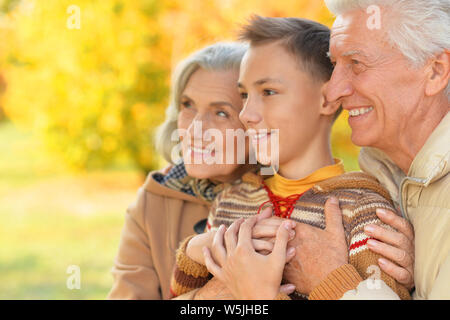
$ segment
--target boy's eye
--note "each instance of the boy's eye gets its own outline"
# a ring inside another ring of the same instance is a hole
[[[265,96],[268,96],[275,95],[277,92],[273,90],[269,89],[266,89],[263,91]]]

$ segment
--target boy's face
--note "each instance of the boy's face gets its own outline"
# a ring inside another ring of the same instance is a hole
[[[267,143],[267,148],[270,158],[270,150],[274,150],[271,145],[274,141],[270,139],[270,130],[279,128],[279,166],[286,166],[291,162],[302,158],[306,159],[311,152],[310,146],[314,146],[314,140],[323,139],[324,134],[329,134],[328,129],[324,127],[323,121],[319,121],[323,102],[322,88],[324,84],[313,80],[309,74],[302,70],[296,58],[277,42],[273,43],[251,46],[244,58],[241,65],[239,81],[239,88],[244,106],[240,114],[240,119],[249,131],[251,140],[257,151],[256,155],[259,162],[269,166],[267,159],[260,151],[262,145]],[[257,134],[250,134],[254,129]],[[263,134],[268,131],[268,135]]]

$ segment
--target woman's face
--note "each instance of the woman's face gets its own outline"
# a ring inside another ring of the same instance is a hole
[[[224,182],[236,179],[242,174],[243,165],[237,163],[243,163],[248,155],[246,139],[240,141],[233,135],[240,130],[243,138],[244,128],[239,119],[239,114],[242,108],[242,102],[237,87],[237,82],[239,75],[239,70],[217,71],[210,71],[200,68],[192,74],[180,98],[180,109],[178,121],[183,158],[188,175],[198,178],[215,180]]]

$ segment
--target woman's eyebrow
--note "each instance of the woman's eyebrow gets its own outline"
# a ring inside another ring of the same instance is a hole
[[[237,110],[237,109],[232,103],[225,101],[214,101],[216,102],[212,102],[208,105],[211,107],[220,107],[227,106],[233,109]]]

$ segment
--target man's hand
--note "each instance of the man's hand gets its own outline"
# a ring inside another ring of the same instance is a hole
[[[395,213],[388,210],[378,209],[376,212],[381,221],[395,229],[396,230],[389,230],[381,226],[375,225],[369,225],[365,227],[365,233],[369,236],[376,239],[369,239],[367,243],[370,250],[379,254],[385,258],[379,258],[378,263],[381,269],[400,283],[410,290],[414,287],[414,231],[412,225],[405,219]]]
[[[286,267],[284,274],[285,279],[296,286],[296,290],[301,293],[307,295],[327,277],[327,275],[339,267],[348,263],[348,248],[345,237],[342,221],[342,215],[339,206],[339,201],[335,198],[330,198],[325,205],[325,213],[326,227],[324,230],[301,223],[297,223],[295,239],[289,244],[296,248],[296,254]]]

